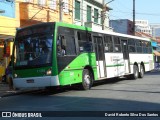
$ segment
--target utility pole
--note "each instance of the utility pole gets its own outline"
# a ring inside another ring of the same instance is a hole
[[[135,35],[135,0],[133,0],[133,35]]]
[[[83,1],[85,0],[82,0],[81,9],[81,26],[85,25],[84,24],[83,21],[84,23],[83,16],[83,8],[84,10],[83,5]]]
[[[105,0],[103,0],[103,8],[101,13],[102,19],[102,30],[104,30],[105,26],[105,11],[106,13],[105,6]]]
[[[105,3],[105,0],[103,0],[103,7],[101,12],[102,24],[102,30],[106,29],[105,28],[105,20],[106,16],[107,6],[108,4],[114,1],[115,0],[108,1],[110,2]]]
[[[59,0],[59,13],[60,17],[59,15],[59,21],[62,22],[63,22],[63,7],[64,3],[63,0]]]

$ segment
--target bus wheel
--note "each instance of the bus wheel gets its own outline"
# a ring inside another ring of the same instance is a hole
[[[144,68],[141,64],[140,67],[139,78],[143,78],[144,76]]]
[[[91,72],[87,69],[84,69],[83,72],[82,85],[82,89],[85,90],[89,90],[91,88],[93,81],[93,76]]]
[[[138,67],[139,66],[135,65],[133,67],[133,74],[131,75],[131,79],[135,79],[134,80],[138,78],[139,72]]]

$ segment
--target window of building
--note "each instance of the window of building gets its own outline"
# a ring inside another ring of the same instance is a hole
[[[46,0],[38,0],[38,5],[43,6],[47,5],[46,4]]]
[[[80,19],[80,2],[76,0],[75,1],[75,19],[81,20]]]
[[[28,2],[32,3],[34,1],[32,0],[24,0],[24,2]]]
[[[91,6],[88,6],[87,4],[87,22],[91,22]]]
[[[56,0],[50,0],[49,5],[50,9],[56,10],[57,5]]]
[[[94,8],[94,22],[97,23],[98,23],[98,9]]]
[[[67,0],[63,0],[64,4],[64,5],[63,9],[64,13],[69,13],[69,1]]]

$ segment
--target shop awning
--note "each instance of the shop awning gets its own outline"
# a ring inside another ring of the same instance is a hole
[[[153,47],[158,47],[157,42],[153,41],[151,42],[152,46]]]
[[[0,41],[4,40],[2,41],[6,40],[13,41],[14,36],[8,35],[6,35],[0,34]]]
[[[160,52],[156,51],[153,51],[154,55],[156,56],[160,56]]]

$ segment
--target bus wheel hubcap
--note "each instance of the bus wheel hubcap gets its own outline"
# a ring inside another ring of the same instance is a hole
[[[84,80],[86,84],[86,85],[90,85],[90,76],[89,75],[85,75]]]

